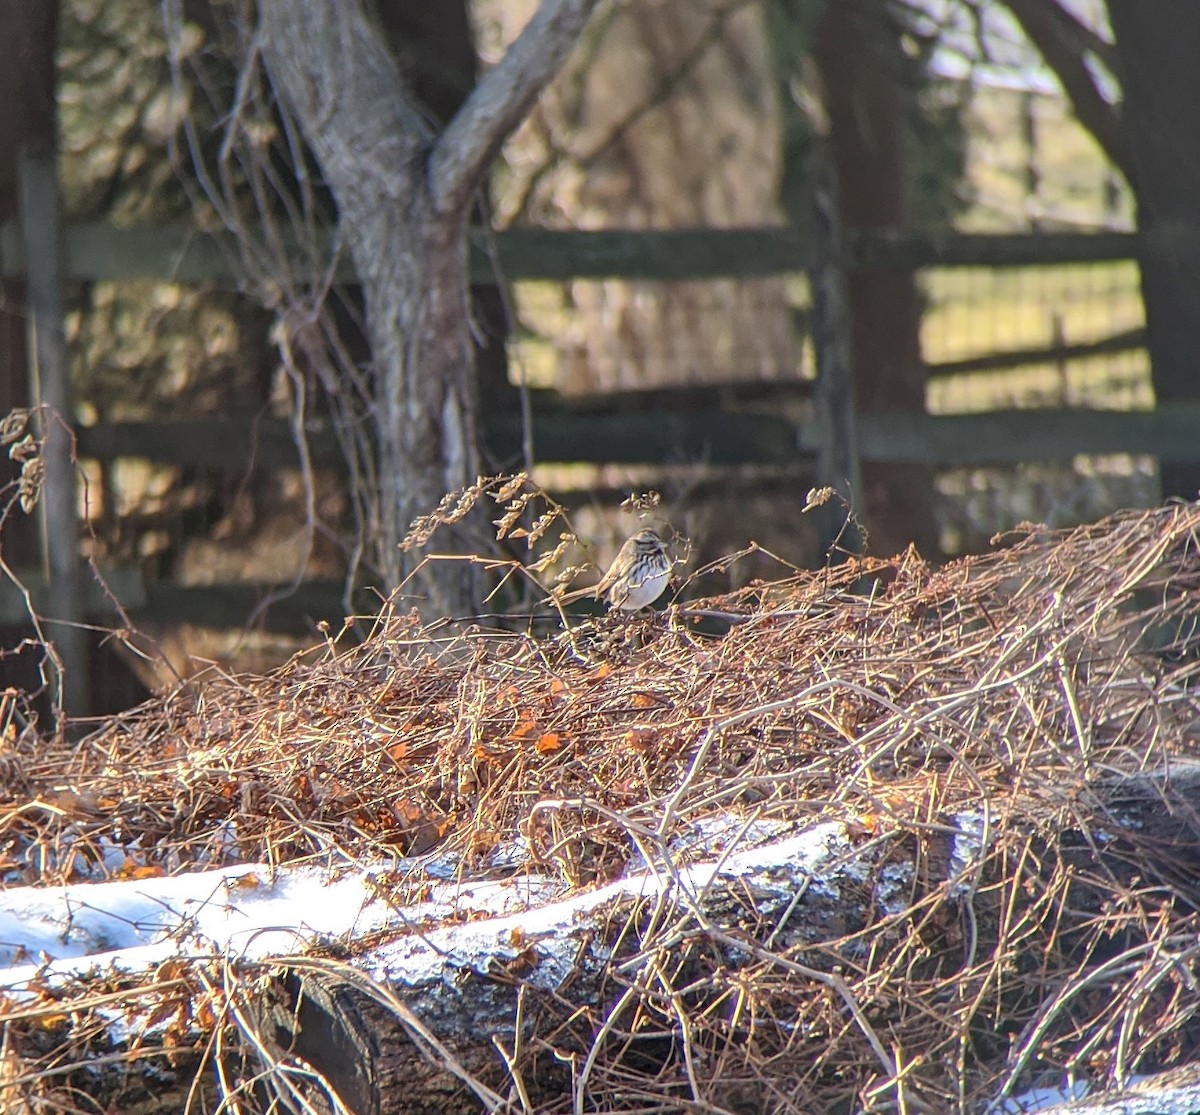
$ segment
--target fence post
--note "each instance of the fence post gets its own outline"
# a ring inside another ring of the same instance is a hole
[[[19,205],[26,259],[27,301],[32,339],[30,371],[31,393],[39,411],[35,426],[43,441],[44,477],[40,501],[43,553],[49,581],[49,615],[40,619],[51,624],[45,633],[57,656],[53,701],[67,718],[87,715],[89,686],[82,571],[79,547],[72,405],[61,290],[61,250],[56,145],[50,136],[27,141],[18,154]]]
[[[839,554],[861,552],[862,539],[854,517],[847,521],[847,509],[853,516],[862,510],[861,492],[846,269],[836,175],[829,152],[820,147],[812,160],[813,205],[811,268],[809,275],[812,304],[812,334],[817,372],[814,401],[821,439],[817,462],[817,479],[820,486],[832,488],[845,502],[844,508],[835,500],[828,501],[821,510],[821,542],[835,561]]]

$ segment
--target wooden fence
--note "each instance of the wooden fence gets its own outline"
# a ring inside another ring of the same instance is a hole
[[[790,465],[820,453],[825,437],[816,420],[791,422],[773,413],[754,412],[754,399],[804,387],[742,384],[645,394],[634,412],[618,397],[567,402],[552,392],[533,392],[533,425],[538,461],[649,464],[683,460]],[[1200,460],[1200,404],[1136,412],[1102,412],[1073,409],[999,411],[967,415],[861,414],[856,421],[861,459],[946,465],[976,465],[1126,452],[1179,460]],[[711,231],[560,231],[521,229],[495,235],[493,244],[473,243],[472,277],[491,282],[496,265],[507,280],[630,279],[665,281],[807,273],[811,265],[809,238],[794,228]],[[1136,253],[1136,234],[885,235],[845,229],[843,249],[846,268],[917,270],[933,267],[1011,267],[1127,261]],[[176,465],[242,469],[252,459],[260,467],[288,467],[299,463],[287,423],[237,416],[203,421],[109,423],[78,429],[79,455],[104,460],[131,456]],[[77,281],[156,279],[229,288],[237,286],[230,261],[237,255],[221,237],[185,228],[114,229],[108,226],[74,226],[65,231],[64,276]],[[235,623],[251,610],[258,589],[245,585],[207,586],[203,589],[147,585],[125,573],[122,595],[136,612],[154,613],[156,618]],[[1081,344],[1040,351],[1003,352],[931,367],[931,375],[1003,368],[1140,348],[1145,336],[1139,329]],[[273,612],[275,626],[294,627],[296,615],[337,618],[343,610],[340,587],[309,585],[303,598]],[[518,415],[490,415],[485,434],[496,458],[518,460],[522,434]],[[13,226],[0,227],[0,277],[23,275],[21,236]],[[317,429],[310,445],[318,463],[337,464],[330,436]],[[0,622],[23,602],[0,595]],[[731,395],[748,409],[729,409]]]
[[[565,403],[554,392],[534,392],[534,425],[539,461],[631,464],[693,459],[719,463],[788,463],[816,452],[823,437],[815,422],[793,424],[769,415],[732,411],[720,404],[725,397],[787,392],[786,386],[743,384],[724,390],[688,387],[675,395],[690,400],[686,409],[672,401],[673,392],[656,391],[635,414],[621,398]],[[1074,409],[997,411],[978,415],[863,415],[858,425],[862,459],[961,465],[1069,458],[1080,453],[1146,453],[1177,460],[1200,459],[1196,408],[1187,406],[1144,412],[1099,412]],[[812,263],[803,234],[788,228],[713,231],[562,231],[518,229],[495,235],[500,272],[512,281],[619,278],[662,281],[804,273]],[[1122,261],[1133,258],[1138,238],[1132,233],[963,235],[891,235],[847,230],[846,268],[917,270],[934,267],[1006,267]],[[70,227],[65,236],[65,276],[78,281],[153,279],[230,287],[236,284],[230,263],[235,253],[222,237],[179,227],[119,229],[97,225]],[[131,455],[165,463],[218,467],[243,464],[250,451],[250,418],[178,423],[152,422],[99,425],[79,431],[81,455],[104,459]],[[931,366],[930,375],[1002,369],[1142,348],[1145,333],[1135,329],[1096,341],[1044,349],[1003,352]],[[286,423],[256,422],[253,454],[264,465],[296,463]],[[517,417],[497,414],[488,428],[489,442],[500,459],[515,455],[520,440]],[[10,225],[0,227],[0,277],[21,276],[24,266],[19,232]],[[482,282],[493,278],[493,267],[482,242],[474,243],[472,276]],[[334,449],[318,433],[314,445],[330,459]]]

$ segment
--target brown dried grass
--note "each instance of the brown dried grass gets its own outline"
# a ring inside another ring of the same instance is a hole
[[[1200,637],[1200,505],[1119,514],[1068,533],[1023,529],[993,553],[933,569],[912,553],[889,561],[863,560],[669,608],[653,619],[584,621],[556,634],[429,627],[393,606],[360,646],[329,642],[266,677],[215,676],[109,722],[71,751],[19,738],[7,752],[0,835],[10,880],[65,881],[108,840],[124,842],[132,868],[180,870],[221,859],[364,861],[454,852],[465,869],[486,870],[493,850],[527,838],[527,865],[581,885],[620,873],[636,838],[653,843],[710,814],[849,823],[875,870],[903,860],[914,864],[903,911],[863,907],[832,940],[780,931],[786,921],[742,901],[732,922],[699,918],[690,931],[640,940],[641,976],[615,980],[626,1041],[577,1018],[558,1037],[591,1048],[589,1102],[610,1110],[617,1096],[753,1110],[975,1110],[980,1098],[1029,1080],[1033,1068],[1114,1076],[1195,1056],[1196,909],[1192,846],[1171,848],[1151,832],[1121,848],[1126,870],[1098,869],[1087,845],[1112,843],[1113,810],[1104,787],[1158,773],[1197,751],[1200,711],[1195,685]],[[934,868],[962,814],[982,818],[985,853],[956,891]],[[629,1056],[636,1031],[688,1034],[690,1051],[649,1068]],[[424,881],[394,875],[398,903]],[[235,835],[227,847],[213,836],[225,824]]]

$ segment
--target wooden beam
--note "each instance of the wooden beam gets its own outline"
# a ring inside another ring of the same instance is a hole
[[[274,586],[232,583],[205,585],[180,585],[168,582],[146,584],[144,604],[129,609],[134,618],[144,618],[163,623],[186,623],[217,629],[239,628],[244,626]],[[342,580],[303,581],[292,593],[274,603],[255,618],[255,626],[275,633],[314,636],[320,620],[328,621],[336,634],[345,616]],[[368,615],[378,611],[380,599],[363,592],[355,601],[359,614]]]
[[[86,578],[85,609],[87,617],[106,625],[116,622],[115,598],[133,619],[149,619],[164,623],[187,623],[218,629],[241,628],[275,586],[236,582],[199,585],[181,585],[170,582],[146,582],[139,568],[126,567],[102,570],[102,584],[91,575]],[[256,623],[272,632],[312,636],[320,619],[339,627],[345,614],[343,581],[337,580],[309,580],[264,611]],[[29,608],[19,585],[27,588],[36,614],[44,617],[53,600],[45,575],[29,569],[18,571],[19,586],[7,578],[0,583],[0,625],[22,626],[30,621]],[[361,614],[372,614],[379,607],[379,599],[366,591],[355,600]],[[53,621],[48,621],[51,638],[58,636],[59,626]]]
[[[928,364],[927,369],[930,378],[963,374],[1005,371],[1040,364],[1055,363],[1140,350],[1146,348],[1147,332],[1143,326],[1095,340],[1058,345],[1054,347],[1043,346],[1024,349],[1002,350],[962,359]]]
[[[811,265],[810,236],[795,227],[661,230],[557,230],[521,227],[487,236],[477,229],[472,232],[471,278],[479,283],[495,281],[488,245],[494,244],[500,272],[508,280],[630,279],[675,281],[801,273]],[[847,266],[865,269],[909,269],[970,266],[998,267],[1114,261],[1135,258],[1137,233],[919,234],[847,229],[846,238]],[[76,281],[123,281],[149,279],[239,288],[235,249],[228,235],[203,233],[190,226],[117,228],[89,223],[65,229],[65,276]],[[25,267],[21,240],[12,224],[0,226],[0,277],[22,277]],[[354,281],[348,264],[339,273],[340,281]]]
[[[104,224],[79,224],[64,228],[64,274],[68,279],[78,281],[127,281],[149,279],[195,284],[233,285],[233,246],[230,237],[200,232],[191,226],[177,225],[150,227],[117,228]],[[12,225],[0,225],[0,267],[3,275],[22,275],[25,267],[23,242]]]
[[[114,612],[109,593],[121,601],[122,605],[134,609],[145,607],[147,600],[146,589],[139,569],[107,569],[103,573],[104,587],[88,572],[83,573],[83,614],[90,618],[103,617],[111,622]],[[27,590],[35,613],[41,618],[53,612],[53,599],[46,575],[41,571],[23,569],[16,571],[17,583],[7,577],[0,580],[0,625],[22,626],[30,621],[29,607],[22,589]],[[50,633],[52,638],[58,634],[57,629]]]
[[[1003,267],[1108,262],[1135,259],[1138,247],[1138,234],[1134,232],[981,234],[946,233],[930,234],[912,232],[890,233],[886,230],[846,229],[846,249],[853,266],[860,269],[907,270],[935,267]]]
[[[241,471],[250,467],[275,468],[294,468],[299,466],[299,458],[292,437],[290,422],[274,418],[259,419],[238,417],[187,421],[115,422],[77,428],[77,452],[80,457],[107,460],[124,457],[141,458],[164,464]],[[340,462],[334,438],[323,424],[311,432],[310,451],[315,465],[336,467]]]
[[[795,430],[791,423],[774,415],[713,410],[688,412],[598,413],[555,412],[534,415],[538,460],[544,463],[601,462],[633,464],[704,460],[716,464],[752,463],[785,464],[795,460]],[[80,457],[108,460],[119,457],[138,457],[161,463],[240,471],[249,467],[296,468],[299,462],[286,421],[275,419],[254,420],[242,418],[184,422],[109,423],[78,429],[77,450]],[[493,456],[502,461],[517,458],[521,452],[520,421],[516,415],[500,414],[491,417],[486,431]],[[314,429],[309,438],[314,461],[322,467],[337,467],[339,461],[334,440],[326,429]]]
[[[860,452],[863,459],[957,465],[1067,459],[1079,454],[1134,453],[1181,461],[1200,460],[1200,404],[1174,404],[1151,411],[1091,411],[1075,409],[1018,410],[943,416],[896,413],[863,414],[858,417]],[[812,418],[795,425],[778,415],[711,410],[604,414],[559,412],[535,414],[535,436],[541,463],[597,463],[654,464],[692,462],[787,465],[819,453],[823,436],[820,424]],[[139,457],[163,463],[239,471],[253,464],[266,468],[299,466],[286,423],[280,420],[219,419],[209,421],[107,424],[78,430],[78,455],[92,458]],[[487,428],[493,456],[502,461],[516,457],[520,448],[519,419],[510,415],[493,416]],[[337,467],[338,459],[332,436],[319,428],[310,435],[314,459],[324,467]]]
[[[795,230],[784,228],[705,230],[561,230],[519,228],[488,236],[478,229],[471,232],[471,277],[476,282],[495,282],[496,268],[490,256],[493,242],[499,270],[504,279],[567,280],[577,278],[633,278],[662,281],[689,280],[733,276],[751,277],[803,271],[806,261],[804,242]],[[152,279],[238,288],[236,249],[229,235],[204,233],[185,226],[117,228],[94,224],[73,226],[66,230],[65,265],[67,277],[80,281],[122,281]],[[20,239],[7,224],[0,228],[0,276],[22,276],[25,265]],[[347,259],[337,273],[340,282],[353,282],[355,278]],[[328,237],[321,237],[319,247],[329,243]]]
[[[685,230],[557,230],[523,227],[495,234],[501,274],[508,279],[556,280],[625,278],[664,281],[684,281],[731,277],[749,278],[801,272],[808,267],[810,255],[806,238],[794,228],[693,229]],[[484,243],[479,234],[474,234],[473,278],[494,279],[494,271],[478,251]]]
[[[633,414],[551,414],[534,416],[534,441],[540,463],[563,463],[582,462],[623,464],[705,462],[717,465],[742,464],[786,464],[796,461],[796,433],[792,423],[773,415],[717,411],[677,413],[659,411]],[[488,440],[496,457],[502,461],[520,458],[520,425],[517,416],[494,416],[488,425]]]
[[[1175,404],[1152,411],[1015,410],[953,416],[869,414],[859,416],[860,450],[864,459],[887,461],[916,461],[945,466],[965,466],[1069,459],[1075,456],[1125,453],[1150,455],[1164,461],[1200,461],[1200,404]],[[800,445],[808,446],[815,431],[802,431]]]

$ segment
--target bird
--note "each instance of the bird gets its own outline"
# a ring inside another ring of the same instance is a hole
[[[643,528],[627,539],[608,569],[596,585],[557,596],[558,603],[566,603],[590,595],[598,599],[605,596],[610,607],[619,611],[632,613],[647,607],[659,598],[667,587],[672,567],[672,563],[663,540],[653,528]]]

